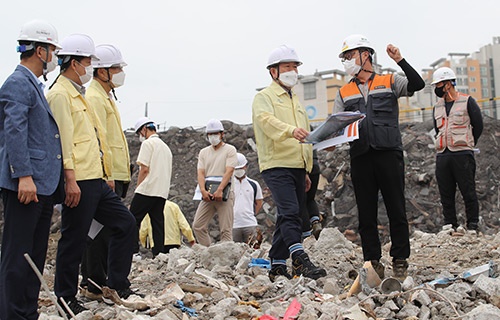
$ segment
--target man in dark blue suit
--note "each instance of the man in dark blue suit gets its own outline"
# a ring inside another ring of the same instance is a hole
[[[59,48],[56,30],[51,24],[38,20],[24,24],[18,39],[21,62],[0,89],[0,185],[4,208],[4,226],[1,251],[0,272],[0,319],[38,319],[38,297],[40,289],[40,283],[36,275],[24,257],[25,252],[29,254],[39,271],[43,273],[53,208],[53,204],[63,200],[62,152],[58,127],[43,93],[44,85],[38,78],[43,75],[45,80],[47,73],[55,69],[57,61],[54,51]]]

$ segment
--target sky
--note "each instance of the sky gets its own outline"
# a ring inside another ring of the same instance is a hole
[[[270,85],[271,79],[265,67],[270,52],[279,45],[286,44],[295,48],[303,64],[299,69],[299,74],[311,74],[318,70],[343,69],[338,55],[344,38],[351,34],[364,34],[376,49],[378,63],[385,67],[399,68],[385,53],[386,44],[391,43],[400,48],[402,55],[418,71],[451,52],[471,53],[492,42],[493,36],[500,36],[500,0],[443,0],[439,1],[423,0],[336,1],[330,0],[188,0],[181,1],[161,0],[132,1],[128,0],[92,0],[75,2],[55,0],[25,0],[18,2],[4,0],[0,13],[0,28],[2,32],[0,50],[0,85],[12,73],[19,61],[19,55],[16,51],[17,40],[22,24],[34,19],[41,19],[52,23],[58,31],[60,41],[70,34],[83,33],[92,37],[96,45],[108,43],[119,47],[127,64],[125,85],[115,90],[124,129],[133,127],[136,120],[144,115],[147,103],[149,117],[162,126],[201,127],[213,118],[244,124],[251,123],[251,106],[256,89]],[[59,72],[57,68],[49,77],[47,84],[51,84]]]

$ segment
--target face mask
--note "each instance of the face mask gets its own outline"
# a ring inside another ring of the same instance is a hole
[[[246,175],[246,170],[244,169],[235,169],[234,172],[235,177],[240,178],[241,178]]]
[[[298,74],[294,71],[290,71],[282,73],[279,76],[279,80],[280,80],[282,84],[290,88],[296,85],[297,83],[298,78]]]
[[[436,87],[434,90],[435,94],[440,98],[442,98],[444,95],[445,94],[444,89],[445,86],[444,85],[440,87]]]
[[[144,136],[140,135],[139,138],[139,140],[141,143],[145,141],[146,139]]]
[[[114,89],[115,88],[119,87],[123,85],[125,80],[125,74],[123,71],[119,71],[121,72],[112,75],[112,79],[111,81],[113,85]]]
[[[54,51],[52,51],[52,58],[50,62],[46,62],[45,60],[41,59],[41,61],[45,63],[45,69],[44,67],[43,72],[44,78],[45,78],[47,74],[53,71],[54,71],[58,64],[58,59]]]
[[[46,62],[46,67],[45,74],[47,74],[53,71],[54,71],[58,64],[58,59],[55,53],[56,52],[52,52],[52,58],[50,62]],[[41,61],[45,62],[44,60]]]
[[[359,73],[360,69],[361,71],[361,66],[357,65],[356,63],[356,59],[352,58],[351,60],[345,60],[343,63],[346,73],[347,73],[352,76],[354,76]]]
[[[215,147],[216,146],[221,142],[221,140],[219,135],[210,135],[209,134],[208,139],[211,145]]]
[[[78,74],[78,72],[76,72],[79,76],[82,85],[85,84],[91,80],[93,75],[93,69],[92,65],[88,65],[90,66],[85,67],[85,74],[83,75]],[[81,63],[77,62],[79,64],[82,66],[83,66]]]

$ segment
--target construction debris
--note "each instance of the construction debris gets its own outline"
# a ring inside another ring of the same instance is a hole
[[[407,212],[411,229],[411,256],[409,260],[409,276],[401,284],[401,290],[386,290],[379,285],[375,285],[348,296],[355,279],[361,272],[364,263],[357,233],[357,211],[349,173],[348,146],[341,146],[333,152],[319,152],[322,177],[321,188],[317,195],[325,227],[317,240],[312,237],[305,239],[304,246],[314,263],[326,269],[328,276],[315,280],[304,278],[287,279],[281,276],[273,283],[268,278],[266,268],[261,266],[268,257],[275,210],[271,196],[259,174],[251,126],[243,126],[224,121],[227,140],[246,156],[249,162],[249,176],[258,180],[263,187],[265,202],[258,219],[264,239],[258,248],[241,243],[217,243],[219,236],[216,219],[210,226],[210,233],[216,243],[208,248],[198,245],[171,250],[169,254],[161,254],[154,259],[144,250],[141,260],[134,260],[130,277],[133,288],[147,296],[142,300],[149,308],[143,311],[135,310],[116,304],[110,306],[98,301],[85,301],[85,305],[90,311],[77,315],[76,319],[271,319],[283,319],[292,304],[301,308],[295,316],[302,320],[315,319],[329,320],[352,319],[500,319],[500,284],[497,267],[500,262],[500,212],[499,153],[500,121],[485,118],[485,130],[478,146],[476,182],[480,204],[481,223],[479,232],[442,228],[442,215],[434,172],[435,166],[435,154],[432,145],[431,123],[402,124],[406,164],[406,186]],[[179,205],[191,223],[197,204],[192,198],[196,183],[196,159],[198,151],[207,144],[202,130],[171,128],[159,136],[171,147],[174,156],[171,199]],[[380,234],[384,242],[382,262],[386,266],[385,277],[392,276],[388,227],[382,199],[379,208]],[[43,276],[49,287],[53,287],[56,245],[58,237],[57,233],[51,235],[47,262]],[[61,319],[47,292],[40,291],[40,320]],[[132,135],[128,135],[132,159],[136,158],[140,142]],[[457,191],[457,207],[461,220],[464,224],[464,208],[460,195]],[[53,230],[57,230],[59,214],[55,213]],[[129,190],[134,190],[136,174]]]

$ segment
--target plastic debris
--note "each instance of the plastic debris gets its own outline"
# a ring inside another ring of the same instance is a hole
[[[487,277],[494,277],[494,276],[496,272],[496,265],[492,262],[494,261],[489,261],[489,263],[473,268],[462,273],[461,278],[462,278],[468,281],[473,282],[481,275],[483,275]]]
[[[271,268],[271,264],[269,260],[260,258],[252,258],[250,264],[249,262],[248,267],[259,267],[269,269]]]
[[[185,312],[189,314],[189,316],[196,317],[198,316],[195,309],[191,308],[185,307],[183,302],[181,300],[177,300],[174,304],[174,306],[178,308],[183,312]]]
[[[301,305],[295,297],[287,309],[284,315],[283,320],[289,320],[296,319],[296,317],[300,311],[301,307]]]

